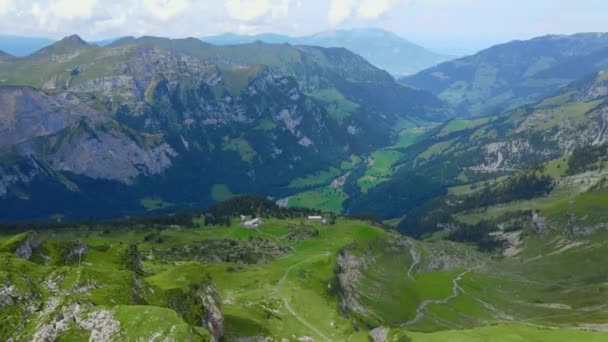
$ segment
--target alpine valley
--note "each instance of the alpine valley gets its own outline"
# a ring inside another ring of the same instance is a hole
[[[0,54],[0,339],[14,341],[603,341],[608,340],[608,128],[608,34],[589,33],[509,42],[396,80],[348,49],[255,42],[233,45],[212,45],[197,39],[123,38],[101,48],[72,35],[23,58]]]
[[[0,214],[5,219],[40,218],[56,215],[79,218],[125,215],[172,205],[205,206],[236,193],[251,193],[282,198],[308,186],[307,176],[325,172],[325,179],[360,162],[360,157],[397,141],[401,129],[446,120],[450,111],[432,94],[400,86],[389,74],[372,66],[360,57],[346,50],[256,43],[236,46],[212,46],[195,39],[175,40],[147,37],[137,39],[125,38],[103,48],[89,44],[72,35],[25,58],[2,57],[0,63],[0,105],[2,109],[0,187],[2,199]]]

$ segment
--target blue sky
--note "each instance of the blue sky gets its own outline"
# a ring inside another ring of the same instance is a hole
[[[552,33],[564,33],[608,31],[608,1],[602,0],[223,0],[19,0],[0,0],[0,34],[6,34],[59,38],[68,34],[77,33],[88,39],[100,39],[128,35],[152,35],[178,37],[211,35],[224,32],[253,33],[270,32],[301,35],[341,28],[366,27],[380,27],[422,44],[434,46],[451,45],[455,48],[526,38]]]

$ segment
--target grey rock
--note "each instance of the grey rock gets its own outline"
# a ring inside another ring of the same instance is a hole
[[[390,332],[389,328],[384,327],[380,326],[370,331],[369,334],[370,337],[373,342],[385,342],[388,336],[389,330]]]

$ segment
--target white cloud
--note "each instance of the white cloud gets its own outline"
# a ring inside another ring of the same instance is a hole
[[[259,18],[269,12],[271,8],[271,4],[269,0],[226,0],[225,4],[227,12],[231,18],[244,21],[248,21]]]
[[[33,17],[37,20],[40,27],[42,27],[46,26],[47,18],[47,10],[42,8],[42,6],[38,3],[33,3],[31,7],[31,11],[30,11]]]
[[[376,19],[389,10],[396,2],[392,0],[363,0],[359,6],[357,12],[357,16],[364,19]]]
[[[118,30],[122,28],[126,24],[127,20],[127,13],[121,13],[120,15],[109,18],[103,20],[95,21],[93,25],[92,33],[101,33],[109,31]]]
[[[331,25],[336,25],[347,19],[347,18],[351,16],[352,10],[353,4],[354,6],[353,0],[331,0],[329,11],[329,21]]]
[[[142,0],[142,4],[144,9],[155,18],[162,21],[167,21],[172,18],[184,12],[190,5],[190,0]]]
[[[8,13],[12,11],[14,7],[14,2],[11,0],[0,0],[0,15],[3,15]]]
[[[57,0],[55,1],[49,1],[44,4],[37,2],[33,3],[29,12],[36,20],[40,27],[47,29],[54,28],[61,26],[63,21],[76,20],[85,20],[90,19],[93,15],[97,0]]]
[[[271,14],[271,17],[277,19],[286,17],[289,13],[290,4],[292,0],[226,0],[225,4],[225,8],[230,18],[242,21],[251,21],[259,18],[269,13]]]
[[[272,14],[273,18],[280,18],[288,16],[290,4],[290,0],[276,0],[276,1],[272,6]]]
[[[91,17],[93,13],[93,9],[97,2],[97,0],[57,0],[51,2],[48,9],[51,14],[55,17],[67,19],[87,19]]]
[[[427,0],[0,0],[0,33],[13,35],[38,36],[57,38],[76,33],[90,40],[130,35],[151,35],[177,37],[204,36],[227,32],[245,32],[249,33],[272,32],[300,35],[329,30],[339,26],[344,28],[374,26],[392,30],[407,37],[414,38],[423,43],[428,38],[449,37],[446,41],[451,42],[454,37],[492,37],[492,42],[509,39],[521,38],[549,33],[571,33],[583,31],[608,31],[608,23],[600,17],[608,10],[608,0],[559,0],[560,6],[555,6],[555,0]],[[521,7],[527,7],[527,11],[522,12]]]

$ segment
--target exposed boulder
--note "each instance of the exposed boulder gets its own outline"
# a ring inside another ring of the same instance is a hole
[[[0,286],[0,310],[4,308],[5,307],[13,305],[20,295],[16,287],[12,285],[8,284]]]
[[[89,341],[104,342],[112,341],[113,336],[120,331],[120,322],[118,322],[110,311],[104,310],[95,311],[85,314],[82,306],[78,302],[64,307],[49,323],[39,326],[33,336],[31,341],[38,342],[56,341],[60,334],[70,329],[75,325],[79,328],[90,332]]]
[[[387,339],[388,334],[390,330],[388,328],[380,326],[370,331],[369,334],[370,337],[373,342],[385,342]]]
[[[142,261],[141,256],[137,244],[130,244],[128,248],[121,252],[120,256],[123,267],[136,273],[137,274],[144,274]]]

